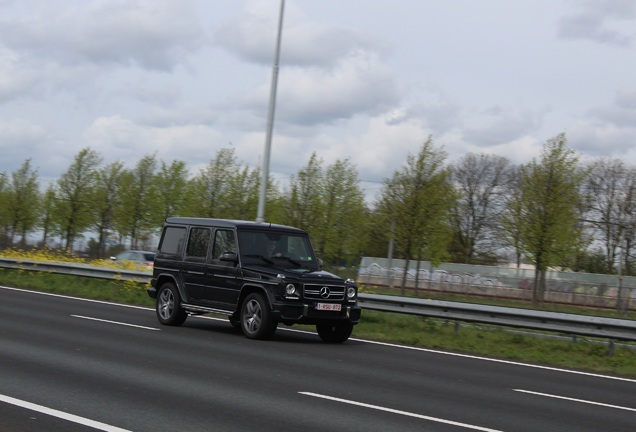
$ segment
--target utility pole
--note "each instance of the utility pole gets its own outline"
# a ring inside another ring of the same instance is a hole
[[[265,221],[265,208],[270,161],[271,145],[275,110],[279,64],[283,19],[285,1],[281,0],[277,38],[271,85],[266,137],[265,148],[262,166],[262,175],[257,215],[256,222],[261,223]]]

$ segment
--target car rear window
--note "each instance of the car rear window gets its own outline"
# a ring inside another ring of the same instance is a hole
[[[160,245],[160,251],[165,254],[177,255],[181,255],[184,245],[185,241],[185,237],[186,231],[184,227],[166,227],[162,241]]]

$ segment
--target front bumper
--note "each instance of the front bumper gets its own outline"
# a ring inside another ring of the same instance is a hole
[[[273,306],[272,316],[278,321],[288,324],[326,324],[342,322],[350,322],[355,325],[359,323],[361,315],[361,308],[356,305],[351,305],[343,304],[341,311],[324,311],[315,309],[315,304],[305,303],[297,303],[293,304],[285,303],[275,303]]]

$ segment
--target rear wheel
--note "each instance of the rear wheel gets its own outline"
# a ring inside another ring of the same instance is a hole
[[[181,302],[179,293],[177,287],[172,283],[166,283],[161,286],[157,296],[156,307],[156,311],[158,319],[162,324],[172,326],[178,326],[184,323],[187,317],[187,313],[180,305]]]
[[[324,342],[331,343],[341,343],[346,341],[350,336],[352,332],[353,328],[353,324],[348,322],[341,323],[330,325],[315,325],[319,336]]]
[[[241,308],[241,314],[240,318],[241,328],[245,336],[251,339],[268,339],[272,337],[276,330],[277,324],[272,318],[268,303],[262,294],[258,293],[251,293],[245,300]]]

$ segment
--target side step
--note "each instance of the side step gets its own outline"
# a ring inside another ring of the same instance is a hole
[[[201,313],[213,313],[222,314],[230,316],[234,314],[234,312],[230,312],[226,310],[212,308],[185,303],[181,303],[181,307],[188,312]]]

